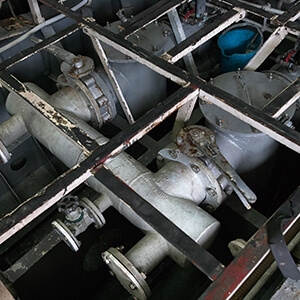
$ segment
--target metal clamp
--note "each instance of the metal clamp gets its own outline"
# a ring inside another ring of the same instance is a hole
[[[212,131],[205,127],[201,126],[192,126],[182,129],[178,135],[177,140],[177,144],[180,151],[188,155],[193,157],[197,157],[203,161],[209,168],[215,167],[221,173],[238,196],[243,204],[247,209],[251,209],[250,203],[254,203],[257,197],[239,176],[223,155],[221,153],[215,141],[215,137]]]

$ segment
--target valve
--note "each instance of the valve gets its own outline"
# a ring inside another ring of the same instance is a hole
[[[98,208],[88,199],[84,197],[80,199],[76,196],[68,195],[61,200],[58,204],[58,210],[64,213],[65,217],[64,221],[58,220],[53,221],[52,225],[55,230],[62,238],[69,247],[74,251],[78,251],[81,243],[76,237],[83,232],[92,224],[98,229],[104,226],[106,222],[102,214]]]
[[[214,133],[208,128],[201,126],[190,126],[181,130],[177,138],[177,145],[179,150],[183,153],[191,157],[196,157],[205,163],[208,168],[213,169],[217,169],[226,180],[228,184],[235,192],[243,204],[247,209],[251,209],[251,204],[255,202],[257,198],[253,191],[248,187],[221,153],[216,143]]]

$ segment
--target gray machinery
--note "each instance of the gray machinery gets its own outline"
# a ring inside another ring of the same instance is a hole
[[[298,4],[286,1],[265,6],[259,3],[208,1],[83,1],[29,0],[27,2],[7,0],[1,1],[0,40],[1,121],[0,130],[0,239],[1,299],[127,299],[130,295],[135,299],[192,299],[260,299],[272,295],[284,277],[299,280],[296,263],[299,259],[299,189],[285,202],[299,184],[299,178],[293,173],[299,166],[299,146],[298,21]],[[236,70],[222,74],[216,40],[218,34],[238,28],[241,32],[246,28],[259,28],[260,35],[253,35],[235,55],[254,54]],[[265,39],[255,51],[250,48],[258,37]],[[283,228],[275,222],[282,219],[290,221],[289,225]],[[121,236],[115,235],[113,226],[117,226]],[[5,22],[12,22],[15,27],[8,27]],[[275,258],[270,257],[270,247]],[[283,276],[276,269],[278,264]]]

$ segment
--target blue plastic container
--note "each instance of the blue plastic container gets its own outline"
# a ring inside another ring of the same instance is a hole
[[[222,52],[221,59],[221,67],[223,72],[235,71],[244,67],[255,54],[261,46],[263,42],[263,36],[260,30],[256,26],[242,25],[234,25],[226,30],[218,39],[218,45]]]

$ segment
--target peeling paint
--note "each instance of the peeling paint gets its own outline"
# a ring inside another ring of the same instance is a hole
[[[11,267],[11,271],[14,272],[18,272],[20,270],[25,270],[27,269],[25,265],[22,264],[24,263],[19,262],[15,264]]]

